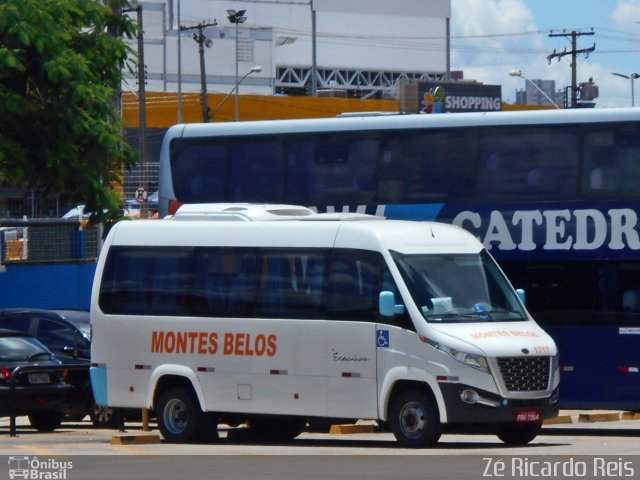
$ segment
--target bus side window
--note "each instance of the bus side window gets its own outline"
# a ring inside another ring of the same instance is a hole
[[[294,313],[295,308],[295,297],[297,293],[295,281],[295,269],[289,258],[286,254],[276,253],[268,253],[261,256],[259,275],[259,283],[258,298],[255,315],[271,317],[276,316],[285,318]]]
[[[336,251],[330,263],[329,282],[327,304],[327,315],[329,319],[337,319],[358,321],[386,323],[408,329],[415,330],[407,312],[390,318],[382,317],[379,313],[379,296],[381,291],[385,290],[394,292],[398,303],[402,301],[399,293],[386,264],[380,254],[366,251]]]
[[[198,253],[195,258],[195,276],[192,291],[191,309],[194,315],[211,316],[224,316],[227,308],[227,300],[229,289],[237,275],[238,267],[236,263],[237,256],[226,250],[211,249]]]
[[[159,250],[153,260],[153,269],[151,278],[152,284],[152,294],[148,306],[150,313],[158,315],[188,315],[188,300],[192,255],[190,251],[174,250]]]
[[[310,303],[319,313],[325,302],[325,291],[326,255],[318,256],[308,257],[305,265],[306,269],[303,278],[305,291],[309,296]]]
[[[235,279],[229,290],[227,313],[231,316],[243,316],[251,314],[254,310],[257,285],[257,260],[255,252],[238,252],[240,267]]]
[[[322,318],[324,310],[324,273],[326,257],[323,253],[312,253],[296,251],[273,251],[265,250],[261,256],[259,272],[260,276],[258,298],[255,315],[270,318],[284,318],[311,319]]]
[[[626,290],[623,294],[622,301],[623,307],[623,311],[627,312],[638,313],[640,312],[640,290],[636,289]]]
[[[360,288],[361,284],[358,262],[354,259],[334,257],[331,263],[329,278],[328,315],[330,319],[361,320],[366,320],[366,303]]]

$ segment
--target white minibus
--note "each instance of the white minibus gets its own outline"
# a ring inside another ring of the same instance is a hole
[[[534,322],[510,283],[478,239],[458,227],[438,223],[389,220],[362,214],[318,214],[301,207],[243,205],[217,207],[193,206],[169,219],[119,222],[111,229],[99,258],[91,299],[91,378],[96,402],[109,406],[155,409],[161,435],[169,442],[188,442],[216,438],[218,424],[245,425],[262,438],[285,440],[299,435],[307,423],[319,419],[370,419],[391,430],[398,441],[409,448],[434,445],[442,433],[455,430],[491,432],[508,444],[526,444],[536,437],[544,419],[557,415],[559,378],[557,350],[554,341]]]

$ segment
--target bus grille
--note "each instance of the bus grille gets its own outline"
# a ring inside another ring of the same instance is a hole
[[[548,386],[550,366],[550,357],[508,357],[497,359],[501,374],[508,391],[537,391],[546,390]]]

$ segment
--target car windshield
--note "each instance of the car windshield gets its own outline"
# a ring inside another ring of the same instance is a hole
[[[10,336],[6,337],[0,337],[0,361],[26,361],[41,360],[51,356],[51,352],[46,349],[36,340],[30,337]]]
[[[527,318],[515,293],[489,254],[484,250],[479,254],[430,254],[408,255],[391,252],[411,295],[413,300],[426,320],[430,322],[445,323],[523,321]]]

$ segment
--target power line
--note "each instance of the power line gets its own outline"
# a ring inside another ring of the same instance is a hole
[[[566,47],[562,52],[557,52],[555,51],[547,56],[549,63],[555,58],[561,59],[563,57],[567,55],[571,55],[571,108],[578,108],[577,97],[578,88],[577,85],[577,57],[579,54],[583,54],[588,58],[589,54],[595,50],[595,42],[592,47],[584,49],[577,49],[577,38],[584,35],[595,35],[595,32],[579,32],[574,30],[570,32],[555,33],[550,33],[548,37],[571,37],[571,50],[567,51]]]

